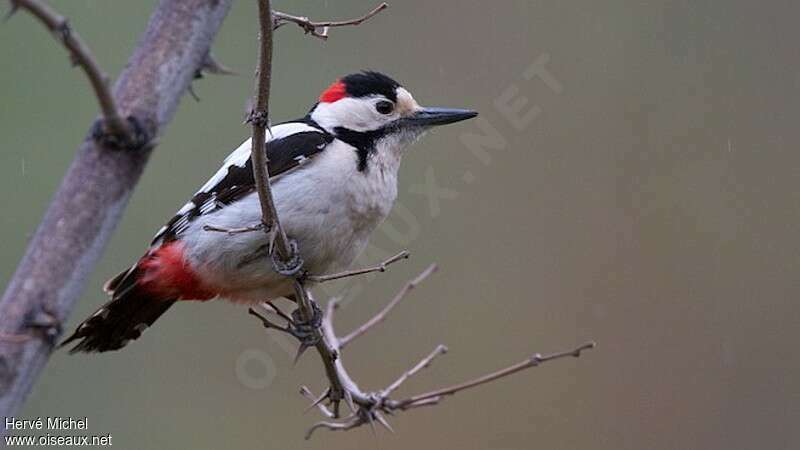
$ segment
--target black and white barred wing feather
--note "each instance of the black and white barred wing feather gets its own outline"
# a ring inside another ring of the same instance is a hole
[[[181,233],[187,229],[190,223],[198,217],[224,207],[255,191],[255,184],[252,171],[251,144],[249,139],[225,159],[223,165],[217,172],[176,214],[154,237],[152,245],[157,245],[179,238]],[[333,140],[333,136],[322,130],[305,122],[288,122],[272,128],[266,144],[266,152],[269,163],[269,177],[273,180],[305,163],[318,154]]]

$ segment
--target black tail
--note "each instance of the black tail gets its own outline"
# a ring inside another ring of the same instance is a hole
[[[140,274],[138,268],[134,267],[109,281],[104,289],[111,295],[112,299],[79,325],[75,332],[58,346],[62,347],[76,340],[80,340],[70,351],[70,353],[85,352],[101,352],[117,350],[123,347],[130,341],[139,338],[144,330],[151,325],[171,306],[175,303],[175,299],[169,299],[157,298],[143,290],[138,282]]]

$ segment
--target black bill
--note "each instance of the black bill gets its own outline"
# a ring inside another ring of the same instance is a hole
[[[424,108],[417,111],[411,116],[401,119],[401,126],[416,127],[421,127],[434,126],[454,123],[476,117],[478,113],[472,110],[448,108],[433,108]]]

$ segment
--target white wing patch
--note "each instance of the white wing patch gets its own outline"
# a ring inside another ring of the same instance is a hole
[[[217,208],[216,197],[217,196],[212,194],[210,198],[203,203],[200,207],[200,212],[201,214],[205,214],[210,212]]]

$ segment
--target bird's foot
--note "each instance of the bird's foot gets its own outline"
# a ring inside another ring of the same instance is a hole
[[[289,245],[290,255],[288,259],[284,260],[274,252],[272,254],[272,259],[273,269],[280,274],[289,277],[293,277],[301,272],[304,263],[299,253],[299,247],[297,241],[293,239],[288,239]]]
[[[322,335],[318,331],[322,324],[323,314],[317,303],[309,299],[310,304],[312,307],[312,316],[309,320],[305,320],[302,312],[299,308],[292,311],[292,320],[288,327],[288,333],[298,339],[303,347],[310,347],[316,345]]]
[[[297,339],[300,343],[294,359],[294,365],[308,348],[315,346],[322,338],[322,334],[320,330],[323,320],[323,312],[313,300],[308,299],[310,305],[312,309],[312,316],[308,319],[305,318],[301,308],[295,310],[289,315],[285,314],[281,309],[271,302],[265,303],[272,311],[286,321],[286,325],[284,326],[274,323],[266,316],[260,313],[253,308],[249,308],[249,313],[259,318],[262,322],[265,328],[275,329],[288,334]]]
[[[319,340],[321,335],[317,333],[322,324],[323,314],[320,308],[313,300],[309,300],[312,307],[312,316],[309,320],[305,320],[299,307],[289,315],[283,312],[278,306],[271,302],[265,303],[273,312],[287,322],[285,326],[274,322],[268,317],[262,314],[253,308],[249,308],[249,313],[259,318],[262,322],[265,328],[274,329],[288,334],[298,339],[303,349],[316,345]]]

